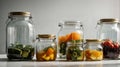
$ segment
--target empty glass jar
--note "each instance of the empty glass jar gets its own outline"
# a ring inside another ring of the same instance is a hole
[[[34,41],[33,43],[34,39],[34,31],[33,22],[30,20],[32,19],[31,14],[30,12],[10,12],[8,18],[6,29],[6,47],[7,55],[8,59],[13,60],[31,60],[33,58],[34,54]]]
[[[66,50],[68,42],[74,42],[74,44],[78,43],[83,45],[83,25],[79,22],[81,21],[65,21],[64,23],[60,23],[59,25],[60,29],[58,33],[58,49],[57,47],[58,51],[58,58],[60,58],[65,59],[66,57]]]

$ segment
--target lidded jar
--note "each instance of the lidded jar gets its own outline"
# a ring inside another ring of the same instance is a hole
[[[72,41],[67,43],[66,53],[66,57],[67,61],[83,61],[84,59],[84,52],[83,43],[82,45],[81,41],[77,42],[76,41]]]
[[[34,39],[34,31],[33,22],[30,20],[32,19],[31,14],[30,12],[10,12],[9,14],[7,23],[6,28],[6,47],[7,55],[8,59],[13,60],[31,60],[33,58],[34,54],[34,41],[33,43]]]
[[[81,21],[65,21],[64,23],[60,23],[59,25],[60,29],[58,33],[58,43],[57,47],[58,51],[57,49],[58,53],[58,58],[62,58],[65,59],[66,57],[66,50],[68,42],[76,42],[74,43],[81,42],[79,43],[83,45],[83,25],[79,22]]]
[[[93,61],[102,60],[103,58],[103,49],[101,45],[101,41],[97,39],[86,39],[85,53],[85,60],[89,61]]]
[[[106,18],[108,19],[100,19],[100,22],[99,24],[100,26],[99,30],[98,34],[99,32],[98,38],[99,36],[99,39],[103,40],[102,46],[103,46],[104,59],[105,58],[115,59],[119,57],[120,51],[120,43],[119,45],[120,41],[120,34],[119,23],[118,19],[110,18]]]
[[[37,61],[52,61],[56,60],[56,53],[57,55],[56,51],[57,53],[57,48],[55,39],[56,39],[55,35],[49,34],[39,34],[37,40],[38,38],[38,41],[36,45],[36,57]]]

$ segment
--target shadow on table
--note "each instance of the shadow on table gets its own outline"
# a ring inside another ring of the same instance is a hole
[[[33,60],[10,60],[6,58],[0,58],[0,62],[7,62],[5,61],[10,62],[22,61],[20,62],[25,61],[27,61],[25,62],[30,61],[28,62],[32,61],[32,62],[36,60]]]

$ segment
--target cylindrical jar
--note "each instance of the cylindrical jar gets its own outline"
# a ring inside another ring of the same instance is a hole
[[[65,59],[66,57],[66,53],[67,43],[70,42],[77,42],[75,43],[79,42],[81,42],[79,43],[83,45],[83,25],[79,22],[81,21],[65,21],[64,23],[60,23],[59,25],[60,29],[58,33],[58,42],[57,49],[58,53],[57,57],[60,58]]]
[[[86,39],[85,53],[85,60],[90,61],[96,61],[104,59],[103,58],[103,50],[101,45],[101,41],[97,39]]]
[[[31,14],[30,12],[10,12],[9,14],[7,23],[6,28],[6,47],[7,55],[8,59],[13,60],[31,60],[33,58],[34,54],[34,41],[33,43],[34,39],[34,31],[33,22],[30,20],[32,19]]]
[[[118,19],[110,18],[106,18],[108,19],[100,19],[100,21],[99,26],[100,24],[99,33],[99,39],[103,40],[102,47],[103,45],[103,48],[104,58],[115,59],[119,58],[120,52],[120,43],[119,45],[120,41],[120,33],[119,24],[118,26],[119,22]]]
[[[84,59],[84,52],[83,45],[79,42],[71,41],[73,42],[68,42],[67,44],[66,53],[66,57],[67,61],[83,61]]]
[[[36,57],[37,61],[52,61],[56,60],[56,53],[57,55],[56,51],[57,53],[57,48],[55,38],[56,38],[55,35],[49,34],[39,34],[37,38],[38,40],[37,44],[36,45]]]

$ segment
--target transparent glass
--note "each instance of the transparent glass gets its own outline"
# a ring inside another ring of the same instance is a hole
[[[98,40],[93,40],[95,41],[88,41],[86,42],[85,51],[85,58],[86,56],[85,60],[90,61],[94,61],[103,60],[103,49],[101,45],[101,42],[98,42]]]
[[[83,29],[82,24],[78,21],[66,21],[62,24],[63,23],[59,24],[60,28],[59,32],[58,33],[58,43],[57,50],[58,54],[57,57],[60,58],[65,59],[66,58],[66,54],[67,42],[73,41],[78,42],[82,42],[83,38]]]
[[[115,41],[120,42],[120,31],[118,25],[118,23],[102,23],[100,26],[99,35],[99,39],[105,40],[106,39],[112,39],[110,40]]]
[[[66,53],[66,57],[67,61],[83,61],[84,59],[84,52],[83,45],[81,43],[69,42],[67,44]]]
[[[16,59],[22,60],[27,59],[25,60],[30,59],[32,59],[34,55],[34,41],[33,43],[34,37],[34,29],[33,24],[30,17],[29,16],[15,15],[16,16],[12,16],[8,18],[9,20],[8,22],[7,20],[6,35],[6,45],[7,55],[8,59],[14,59],[18,60]]]
[[[100,24],[99,35],[99,39],[103,40],[103,42],[101,44],[103,48],[103,52],[104,58],[112,59],[116,59],[119,58],[120,52],[119,48],[120,50],[120,30],[118,26],[118,22],[103,22],[101,23]]]
[[[56,53],[57,55],[56,51],[57,53],[57,48],[55,40],[47,38],[39,38],[37,43],[36,46],[36,57],[37,61],[52,61],[56,60]]]

